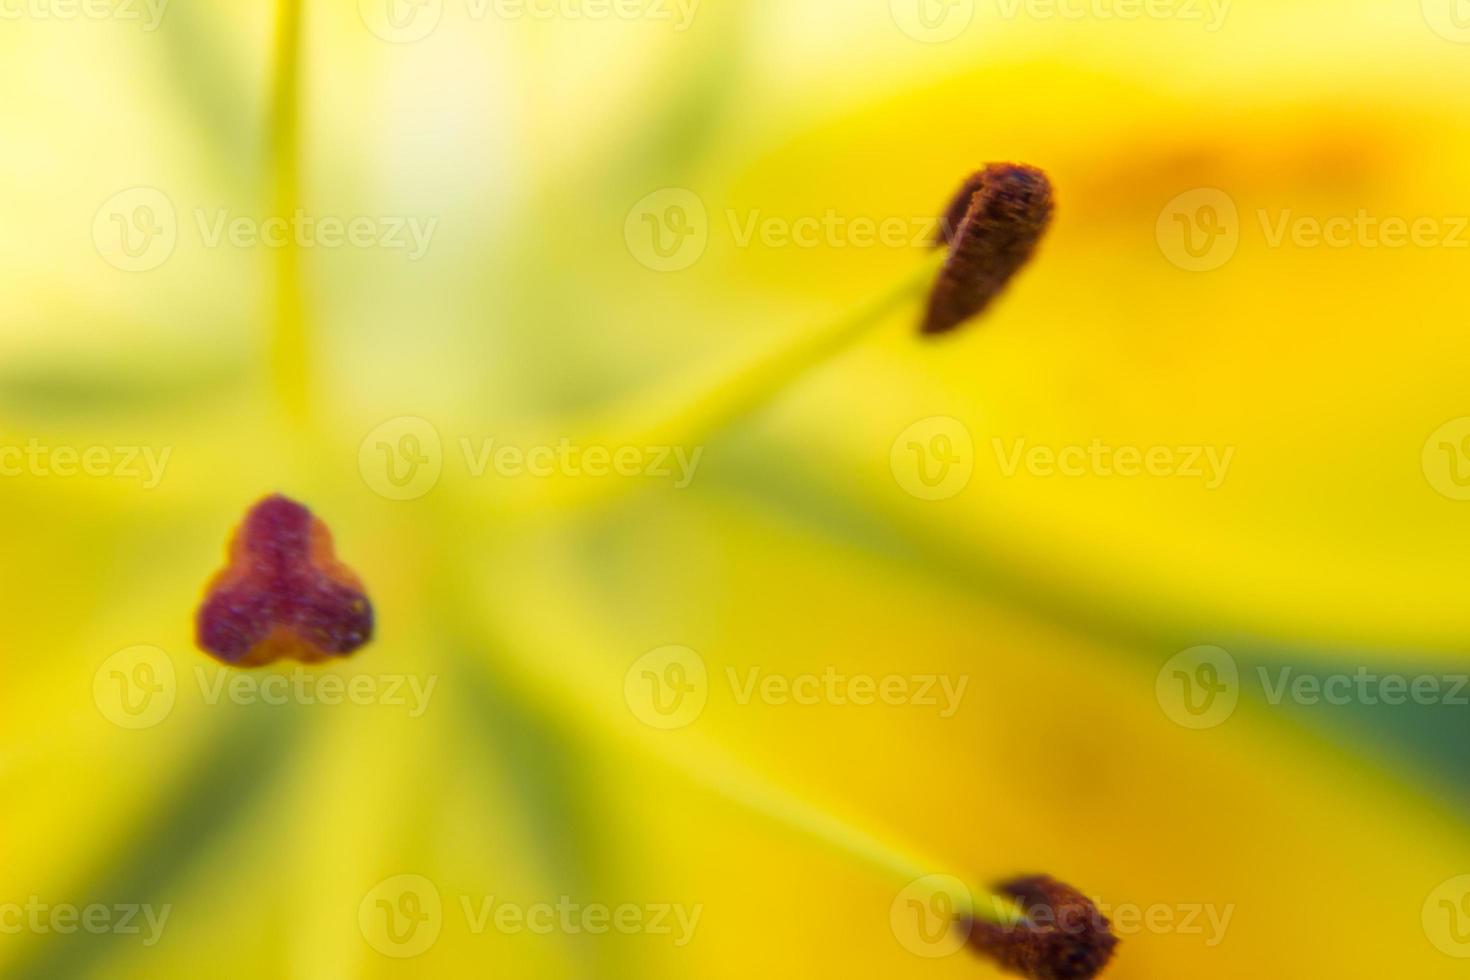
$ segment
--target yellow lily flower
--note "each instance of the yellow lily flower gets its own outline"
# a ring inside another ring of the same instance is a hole
[[[799,3],[366,1],[245,7],[20,2],[0,36],[12,174],[0,238],[9,317],[0,338],[0,611],[7,625],[0,717],[0,977],[22,977],[779,976],[1000,977],[1003,965],[965,950],[1018,910],[995,889],[1017,875],[1052,874],[1092,899],[1120,941],[1106,977],[1458,976],[1470,951],[1470,851],[1463,812],[1467,610],[1459,599],[1470,454],[1455,273],[1470,239],[1458,174],[1470,146],[1457,79],[1470,39],[1452,4],[1233,0],[803,0]],[[197,648],[195,610],[246,510],[273,492],[308,505],[373,603],[373,640],[350,657],[240,669]],[[1039,253],[983,318],[946,337],[919,337],[945,199],[987,160],[1043,166],[1058,206]]]

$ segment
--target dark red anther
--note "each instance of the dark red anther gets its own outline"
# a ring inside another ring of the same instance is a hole
[[[973,920],[969,940],[972,947],[1008,971],[1036,980],[1091,980],[1108,964],[1117,943],[1109,922],[1092,901],[1068,885],[1042,874],[1008,881],[997,886],[997,891],[1019,902],[1024,919],[1006,926],[981,920]]]
[[[259,666],[286,657],[310,663],[351,654],[371,639],[374,611],[358,577],[335,557],[329,529],[304,506],[278,494],[262,499],[247,513],[229,545],[227,566],[210,581],[196,617],[197,645],[220,660],[235,666]]]
[[[949,255],[932,291],[922,331],[929,334],[949,332],[983,311],[1030,258],[1049,224],[1054,208],[1050,182],[1042,170],[1018,164],[992,164],[970,177],[950,204],[942,221],[939,244],[949,246]]]

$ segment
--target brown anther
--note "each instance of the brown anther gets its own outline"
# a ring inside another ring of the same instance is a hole
[[[968,941],[975,950],[995,961],[1003,969],[1034,980],[1091,980],[1108,964],[1117,942],[1109,923],[1092,901],[1071,887],[1044,874],[1010,880],[996,886],[999,892],[1017,901],[1024,917],[1015,923],[1002,925],[978,919],[972,922]]]
[[[943,216],[938,244],[949,248],[948,258],[933,288],[922,330],[926,334],[948,333],[984,310],[1032,255],[1049,224],[1054,208],[1050,181],[1042,170],[1019,164],[994,163],[967,179]]]

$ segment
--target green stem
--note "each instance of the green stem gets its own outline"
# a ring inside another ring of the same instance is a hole
[[[622,757],[643,756],[725,800],[846,861],[862,866],[899,887],[913,887],[917,899],[944,892],[956,917],[1002,924],[1016,921],[1019,912],[1013,900],[980,887],[971,888],[952,875],[935,874],[945,863],[905,841],[873,832],[805,798],[737,761],[716,745],[688,733],[651,732],[632,722],[627,707],[610,704],[595,661],[574,638],[590,634],[590,624],[577,622],[566,608],[549,623],[534,620],[538,604],[530,599],[526,583],[513,576],[488,587],[494,599],[461,617],[488,647],[501,653],[494,666],[501,680],[515,685],[519,696],[589,743]],[[557,650],[556,670],[546,671],[546,650]],[[487,609],[496,626],[488,632],[478,619]],[[478,577],[484,582],[496,581],[494,573]]]
[[[721,364],[606,413],[611,419],[586,438],[589,445],[694,447],[769,402],[803,374],[848,349],[899,310],[906,309],[929,290],[946,256],[938,249],[891,287],[825,324],[745,360],[732,370]],[[602,499],[631,481],[560,475],[537,483],[526,495],[535,506],[583,504]]]
[[[271,208],[274,215],[289,222],[299,206],[299,147],[301,0],[278,0],[273,90],[269,124]],[[303,306],[300,257],[294,241],[274,251],[274,305],[270,349],[270,373],[279,399],[292,421],[304,421],[309,411],[309,392],[307,331]]]
[[[717,377],[694,380],[672,393],[631,409],[613,430],[636,435],[631,441],[638,445],[686,445],[697,443],[764,405],[801,375],[852,346],[893,313],[907,306],[930,288],[943,261],[943,251],[937,251],[913,271],[885,291],[822,326]]]

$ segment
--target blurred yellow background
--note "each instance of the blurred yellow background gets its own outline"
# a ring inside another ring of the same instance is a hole
[[[155,0],[0,0],[6,175],[0,231],[0,651],[0,977],[998,977],[906,902],[916,880],[953,875],[977,889],[1014,873],[1048,871],[1093,895],[1123,938],[1109,977],[1461,977],[1470,958],[1470,602],[1470,404],[1463,273],[1470,258],[1470,21],[1456,0],[295,0],[253,5]],[[934,218],[964,176],[991,160],[1027,161],[1051,174],[1059,211],[1039,254],[987,316],[950,339],[919,339],[917,298],[832,357],[812,357],[726,426],[625,430],[628,406],[676,404],[865,303],[924,265]],[[278,490],[312,507],[375,602],[375,642],[340,665],[233,671],[195,649],[192,612],[234,526],[254,500]]]

